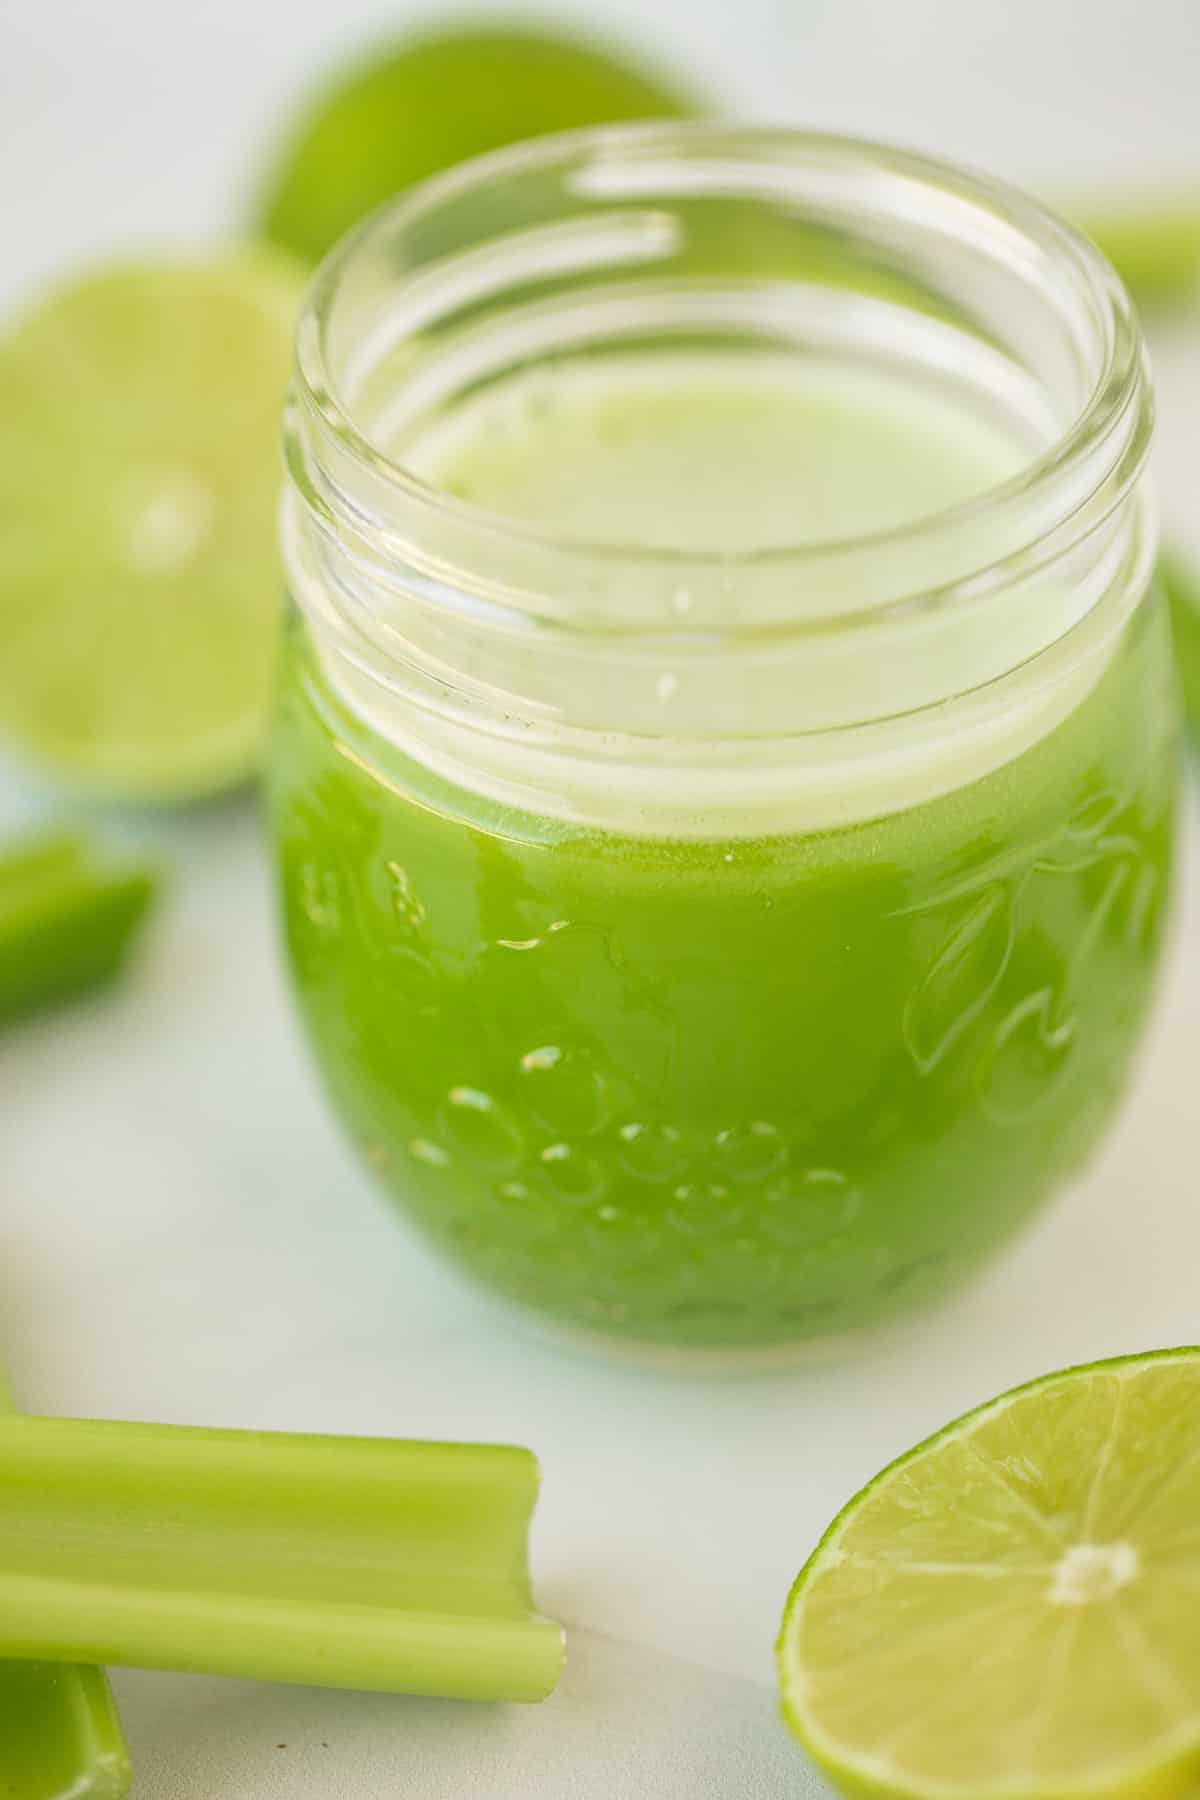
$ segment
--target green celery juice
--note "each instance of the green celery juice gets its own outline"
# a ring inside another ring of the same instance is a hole
[[[1089,1155],[1110,1118],[1143,1023],[1162,938],[1174,781],[1171,656],[1159,598],[1150,593],[1073,682],[1023,697],[959,742],[934,707],[923,724],[759,789],[752,764],[706,786],[664,756],[606,780],[562,764],[532,802],[503,759],[520,752],[401,730],[385,696],[366,701],[326,667],[306,625],[292,626],[273,797],[288,941],[302,1008],[327,1086],[367,1162],[421,1232],[487,1288],[563,1327],[660,1346],[759,1349],[860,1324],[921,1303],[961,1279]],[[395,452],[427,484],[494,515],[592,543],[728,556],[727,617],[707,621],[714,636],[738,623],[737,559],[764,547],[870,538],[966,505],[1024,470],[1031,451],[1015,428],[902,373],[787,350],[660,346],[559,360],[493,381],[405,438]],[[798,674],[796,730],[812,705],[839,712],[839,666],[874,693],[876,718],[900,715],[938,657],[971,659],[954,693],[1022,660],[1021,633],[1062,597],[1046,588],[962,632],[863,660]],[[759,696],[738,669],[690,713],[687,669],[665,661],[651,691],[666,733],[703,734],[706,707],[733,741],[752,723]]]

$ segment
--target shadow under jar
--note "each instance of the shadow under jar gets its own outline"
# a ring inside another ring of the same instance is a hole
[[[1139,331],[1119,282],[1093,248],[1017,193],[862,142],[707,126],[662,126],[573,135],[490,157],[416,190],[351,237],[318,273],[302,323],[287,428],[286,550],[293,601],[271,792],[287,938],[302,1011],[327,1089],[366,1160],[416,1227],[477,1281],[559,1328],[648,1349],[757,1354],[920,1306],[968,1273],[1077,1169],[1108,1125],[1141,1033],[1161,947],[1175,788],[1175,693],[1143,471],[1152,413]]]

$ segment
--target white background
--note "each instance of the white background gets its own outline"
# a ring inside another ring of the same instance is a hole
[[[253,808],[240,804],[152,830],[175,872],[138,974],[110,997],[0,1041],[0,1352],[27,1409],[224,1424],[514,1440],[536,1448],[546,1469],[535,1556],[543,1606],[576,1630],[563,1692],[541,1709],[494,1709],[127,1674],[117,1683],[144,1800],[373,1799],[382,1794],[569,1800],[803,1795],[817,1784],[775,1721],[769,1649],[789,1583],[830,1514],[882,1462],[957,1412],[1018,1380],[1079,1358],[1200,1338],[1200,1203],[1193,1128],[1200,1019],[1200,864],[1192,870],[1166,990],[1136,1094],[1100,1166],[971,1294],[920,1326],[799,1372],[732,1382],[668,1377],[580,1359],[520,1337],[408,1242],[350,1163],[307,1072],[275,958],[267,878]],[[1200,178],[1200,7],[1192,0],[658,0],[607,0],[605,23],[694,66],[740,112],[903,139],[1023,179],[1051,194]],[[107,0],[0,0],[0,301],[14,298],[65,262],[135,244],[190,241],[232,229],[275,117],[318,66],[411,10],[351,0]],[[1161,466],[1168,518],[1200,551],[1200,342],[1157,345],[1163,419]],[[15,775],[0,778],[0,830],[48,804]],[[586,19],[589,6],[563,3],[557,16]]]

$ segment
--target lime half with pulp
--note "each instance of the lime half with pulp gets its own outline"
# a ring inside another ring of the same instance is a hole
[[[87,274],[60,288],[0,340],[0,731],[72,781],[121,799],[175,801],[218,791],[246,778],[260,761],[272,682],[282,589],[275,520],[279,482],[278,425],[303,279],[290,260],[263,252],[200,262],[143,262]]]
[[[477,24],[434,28],[365,54],[315,95],[287,137],[264,189],[254,224],[264,238],[315,261],[368,212],[416,182],[471,157],[532,137],[590,125],[685,115],[696,110],[695,102],[667,79],[602,46],[538,30]]]
[[[801,1574],[791,1595],[777,1651],[786,1715],[803,1743],[845,1792],[938,1800],[1059,1800],[1087,1796],[1172,1800],[1200,1792],[1200,1349],[1183,1349],[1101,1363],[1044,1378],[970,1413],[884,1471],[840,1515]]]

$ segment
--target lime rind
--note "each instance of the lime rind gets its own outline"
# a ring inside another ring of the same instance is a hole
[[[674,76],[592,32],[567,34],[525,23],[480,17],[447,25],[431,24],[392,41],[368,45],[311,94],[280,143],[259,188],[251,224],[262,238],[314,263],[368,213],[421,180],[475,156],[531,138],[592,125],[692,115],[702,109]]]
[[[1014,1777],[937,1780],[924,1776],[913,1780],[891,1759],[864,1752],[830,1736],[813,1716],[808,1703],[809,1683],[794,1651],[800,1620],[817,1578],[842,1562],[844,1536],[872,1499],[886,1492],[904,1471],[971,1439],[991,1421],[1003,1419],[1021,1402],[1094,1377],[1115,1377],[1121,1382],[1175,1363],[1195,1377],[1194,1418],[1200,1406],[1200,1347],[1186,1346],[1082,1364],[1034,1379],[970,1411],[890,1463],[837,1514],[796,1579],[789,1596],[776,1646],[784,1716],[794,1734],[842,1792],[875,1800],[1190,1800],[1200,1781],[1200,1639],[1196,1640],[1196,1693],[1184,1696],[1186,1717],[1146,1749],[1108,1764],[1091,1779],[1042,1781],[1033,1770]],[[1093,1467],[1090,1494],[1101,1491],[1108,1467]],[[1200,1602],[1180,1602],[1180,1615],[1195,1618]],[[900,1667],[912,1647],[901,1640],[894,1651]],[[986,1661],[986,1639],[978,1638],[973,1657]],[[1000,1571],[1002,1578],[1034,1571],[1016,1567]],[[1060,1574],[1043,1566],[1038,1570],[1039,1580]],[[975,1621],[977,1631],[986,1631],[986,1621]]]

